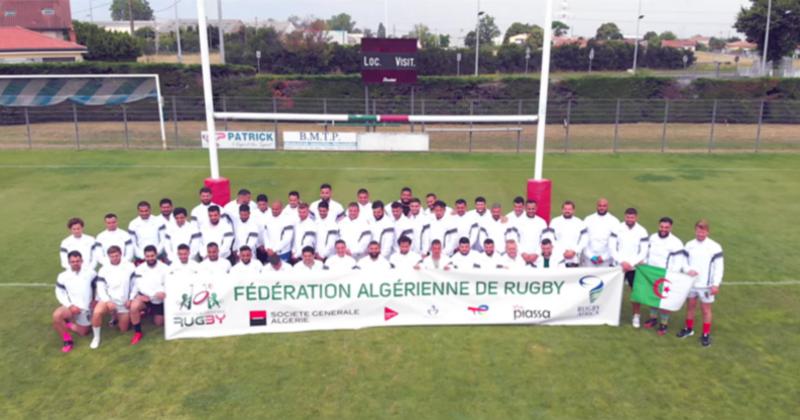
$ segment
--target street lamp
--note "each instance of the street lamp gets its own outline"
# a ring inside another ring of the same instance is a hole
[[[221,60],[221,64],[226,64],[225,52],[224,39],[223,22],[222,7],[222,0],[217,0],[218,14],[218,22],[219,26],[218,30],[219,42],[219,51]]]
[[[260,73],[261,69],[260,65],[261,63],[261,55],[262,55],[260,50],[257,50],[256,52],[257,64],[257,73]]]
[[[175,18],[176,34],[177,59],[178,63],[182,65],[183,59],[181,41],[181,36],[180,32],[181,28],[178,12],[178,6],[179,0],[175,2],[174,7]]]
[[[772,0],[768,0],[768,4],[766,25],[764,43],[762,62],[762,71],[763,75],[767,75],[767,55],[769,40],[769,36],[771,20]]]
[[[481,16],[485,13],[480,10],[480,0],[477,0],[477,16],[475,36],[475,66],[474,75],[477,77],[479,73],[479,55],[480,33],[480,22]]]
[[[527,76],[528,72],[529,64],[529,60],[531,56],[531,51],[530,46],[526,46],[525,55],[525,73]]]
[[[457,52],[456,56],[457,64],[457,76],[460,76],[461,71],[460,70],[461,66],[462,54],[461,52]]]
[[[589,57],[588,55],[589,61],[589,66],[588,70],[590,74],[592,71],[592,67],[593,61],[595,57],[595,49],[592,47],[589,52]]]
[[[639,43],[639,39],[640,23],[644,16],[641,12],[642,5],[642,1],[640,0],[638,2],[638,11],[636,25],[636,31],[634,51],[633,66],[632,70],[635,75],[637,68],[638,55]]]

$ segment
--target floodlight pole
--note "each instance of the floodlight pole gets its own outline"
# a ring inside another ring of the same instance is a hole
[[[479,73],[479,57],[480,35],[480,20],[481,16],[480,5],[480,0],[477,0],[476,22],[475,39],[475,63],[474,76],[478,77]]]
[[[544,32],[542,54],[542,63],[540,81],[535,159],[534,178],[527,181],[527,197],[537,202],[537,214],[549,224],[551,206],[552,184],[551,180],[543,179],[543,163],[547,107],[551,50],[553,31],[552,26],[553,0],[545,0],[545,20],[543,28]]]
[[[175,15],[176,35],[177,56],[177,60],[179,64],[183,64],[183,58],[181,42],[181,37],[180,32],[181,28],[180,23],[178,11],[178,6],[179,0],[174,3],[174,7],[175,5],[174,11]]]
[[[219,52],[221,60],[221,64],[226,64],[226,60],[224,40],[223,19],[222,8],[222,0],[217,0],[218,14],[218,21],[219,29],[218,27],[219,45]]]
[[[640,0],[638,2],[638,9],[636,25],[636,32],[634,50],[633,65],[632,70],[635,75],[637,69],[638,57],[639,43],[640,23],[643,17],[641,11],[642,5],[642,1]]]
[[[764,47],[762,57],[762,72],[765,77],[768,73],[767,66],[767,55],[768,49],[770,28],[771,24],[771,20],[772,0],[768,0],[767,16],[765,32],[764,41]]]
[[[207,27],[207,20],[205,6],[205,0],[197,0],[198,26],[198,30],[201,58],[202,77],[205,108],[207,139],[209,154],[211,174],[211,178],[217,179],[220,178],[216,138],[216,131],[214,115],[214,108],[211,77],[209,50]]]

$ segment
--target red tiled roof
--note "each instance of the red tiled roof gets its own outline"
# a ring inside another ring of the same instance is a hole
[[[54,39],[34,31],[19,27],[0,27],[0,52],[29,51],[86,51],[86,47],[72,42]]]
[[[0,0],[0,26],[19,26],[30,29],[66,29],[72,27],[72,22],[70,4],[69,0]],[[53,9],[53,14],[44,14],[43,9]]]
[[[696,47],[697,41],[692,39],[686,40],[677,39],[675,40],[665,40],[661,41],[661,47],[678,48],[685,48]]]

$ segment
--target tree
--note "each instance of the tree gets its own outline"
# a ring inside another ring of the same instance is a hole
[[[713,51],[720,51],[724,49],[726,45],[726,41],[727,40],[719,38],[713,37],[709,39],[709,48]]]
[[[74,21],[73,23],[78,43],[86,46],[88,51],[85,57],[88,60],[113,61],[136,61],[137,57],[142,53],[140,43],[132,36],[125,33],[108,31],[96,25],[89,23]]]
[[[365,39],[366,38],[374,38],[375,36],[375,35],[370,28],[363,28],[362,32]]]
[[[480,36],[479,40],[481,45],[493,45],[493,39],[501,34],[501,32],[495,23],[493,17],[485,13],[480,20]],[[468,47],[475,47],[475,31],[470,31],[465,38],[465,45]]]
[[[596,33],[596,40],[620,40],[624,38],[620,30],[616,24],[611,22],[601,24]]]
[[[345,13],[341,13],[333,16],[326,21],[327,27],[329,30],[336,31],[345,31],[349,33],[354,31],[356,24],[352,19],[350,15]]]
[[[522,34],[530,34],[532,30],[534,25],[518,22],[513,22],[506,31],[505,36],[504,34],[503,44],[508,44],[510,38],[517,35]]]
[[[153,20],[154,13],[147,0],[131,0],[131,4],[133,13],[134,20]],[[128,0],[113,0],[109,8],[112,20],[117,21],[130,20]]]
[[[772,7],[770,30],[770,35],[767,53],[768,60],[777,63],[782,57],[792,54],[800,40],[800,2],[795,1],[787,2],[774,1]],[[757,43],[759,50],[763,52],[767,10],[767,0],[751,0],[751,6],[747,9],[742,7],[737,16],[734,28],[745,34],[748,41]]]
[[[675,40],[678,38],[677,37],[673,32],[669,31],[663,31],[659,36],[660,39],[663,40]]]
[[[571,27],[562,22],[557,20],[556,20],[552,22],[553,35],[556,36],[563,36],[567,34],[570,28]]]
[[[449,48],[450,46],[450,35],[448,34],[440,34],[439,33],[438,38],[439,47],[442,48]]]
[[[379,25],[377,31],[377,37],[380,38],[386,38],[386,29],[383,23],[379,23]]]
[[[653,31],[648,31],[648,32],[644,34],[643,38],[647,43],[649,48],[650,47],[660,47],[661,45],[661,39],[657,33]]]
[[[427,26],[423,24],[416,24],[412,30],[407,34],[406,38],[417,38],[419,42],[423,48],[432,48],[437,46],[438,39],[436,35],[432,34]]]

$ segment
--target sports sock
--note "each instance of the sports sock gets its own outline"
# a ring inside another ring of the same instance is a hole
[[[710,334],[711,323],[703,323],[702,330],[703,328],[703,335],[707,335]]]
[[[99,337],[101,333],[101,327],[92,327],[93,332],[93,336],[95,337]]]
[[[687,319],[685,323],[687,329],[693,329],[694,320],[692,319]]]
[[[656,319],[658,315],[658,310],[654,308],[650,308],[650,318],[652,319]]]
[[[68,341],[72,341],[72,338],[70,334],[69,333],[65,333],[62,335],[63,341],[67,342]]]
[[[139,323],[133,325],[135,332],[141,333],[142,332],[141,328],[141,324]]]
[[[72,329],[73,327],[73,323],[68,321],[68,322],[65,323],[65,327],[68,329]]]
[[[661,313],[660,316],[660,323],[664,325],[667,325],[669,321],[670,314],[666,313]]]

